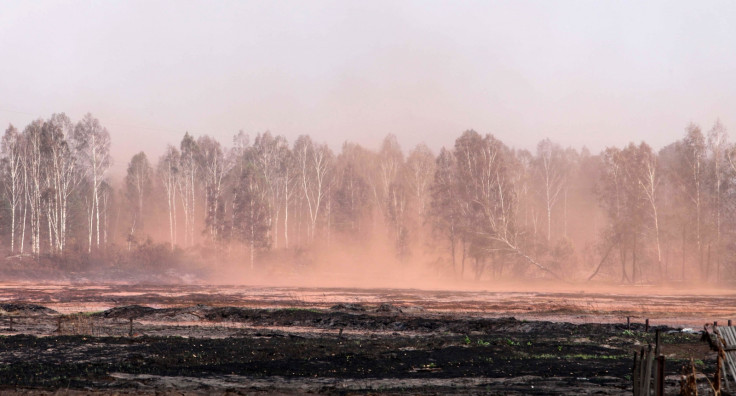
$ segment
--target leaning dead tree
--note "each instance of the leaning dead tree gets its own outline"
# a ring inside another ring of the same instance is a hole
[[[560,275],[532,257],[519,245],[519,233],[516,227],[514,205],[516,204],[511,180],[509,176],[510,152],[501,142],[491,135],[481,136],[473,131],[467,131],[456,141],[455,154],[457,158],[458,176],[460,183],[460,199],[468,201],[471,212],[467,219],[474,224],[466,224],[473,232],[487,252],[503,252],[512,254],[540,270],[560,279]]]

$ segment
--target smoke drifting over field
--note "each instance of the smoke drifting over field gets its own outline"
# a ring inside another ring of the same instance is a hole
[[[671,282],[729,282],[736,278],[736,146],[728,140],[727,127],[733,125],[735,56],[727,50],[736,34],[731,3],[709,8],[673,3],[662,4],[494,3],[434,4],[400,2],[283,4],[278,2],[66,4],[7,2],[0,5],[0,93],[0,120],[3,124],[0,221],[0,247],[7,258],[0,270],[9,277],[58,276],[128,280],[341,286],[456,287],[535,281],[572,282],[591,280],[616,284],[665,284]]]
[[[115,182],[109,177],[111,141],[108,130],[90,114],[75,123],[62,113],[44,119],[38,119],[20,130],[10,125],[2,139],[4,206],[2,229],[9,266],[19,260],[64,273],[96,273],[104,279],[139,281],[153,274],[166,274],[166,281],[325,286],[404,287],[458,287],[467,283],[533,280],[576,281],[592,279],[631,284],[729,280],[736,276],[732,240],[735,171],[732,159],[736,152],[719,121],[705,133],[694,123],[687,127],[683,138],[656,152],[645,143],[609,148],[598,154],[566,148],[545,138],[533,152],[511,148],[492,135],[466,131],[458,136],[453,146],[434,154],[425,144],[403,151],[393,134],[386,137],[377,151],[347,142],[338,153],[304,135],[291,144],[285,137],[265,132],[252,137],[239,132],[229,147],[210,137],[185,134],[178,145],[169,145],[162,157],[150,160],[144,151],[130,158],[124,179]]]

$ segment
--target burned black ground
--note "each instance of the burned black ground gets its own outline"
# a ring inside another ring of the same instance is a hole
[[[654,340],[654,328],[646,333],[642,324],[578,324],[477,317],[426,312],[416,307],[342,305],[327,309],[259,309],[200,306],[158,309],[142,306],[127,306],[88,314],[60,316],[38,308],[21,310],[26,316],[16,316],[14,324],[19,331],[0,337],[0,382],[5,390],[39,391],[61,389],[93,390],[100,392],[150,392],[174,389],[186,393],[258,392],[352,394],[368,393],[545,394],[625,394],[629,388],[633,353]],[[666,369],[670,390],[675,388],[681,369],[693,356],[702,370],[713,372],[713,362],[699,336],[660,326],[663,351],[668,358]]]

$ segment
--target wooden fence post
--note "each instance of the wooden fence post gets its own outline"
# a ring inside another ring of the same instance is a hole
[[[665,396],[664,389],[664,371],[665,359],[664,355],[657,355],[657,374],[655,394],[657,396]]]
[[[649,344],[648,349],[646,355],[646,366],[643,378],[642,394],[647,396],[650,394],[651,384],[651,379],[653,360],[653,353],[651,344]]]
[[[717,356],[717,365],[713,386],[714,392],[716,395],[720,395],[720,391],[722,374],[722,362],[722,357],[720,349]]]
[[[640,360],[637,360],[637,353],[635,352],[633,353],[634,357],[634,361],[632,377],[633,385],[633,394],[634,396],[638,396],[639,395],[640,383],[639,384],[640,379],[639,375],[640,367]]]
[[[639,374],[639,394],[643,393],[644,379],[646,368],[646,360],[645,349],[643,346],[640,351],[640,355]]]
[[[659,365],[660,365],[659,359],[660,353],[660,329],[655,329],[655,340],[654,359],[656,359],[654,362],[654,379],[655,393],[656,395],[658,385],[660,381],[660,369]]]

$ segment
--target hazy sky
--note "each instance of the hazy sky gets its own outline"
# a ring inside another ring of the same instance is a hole
[[[494,134],[512,147],[532,148],[545,136],[566,145],[598,149],[644,139],[657,148],[681,137],[689,121],[699,123],[707,130],[718,117],[729,129],[736,130],[736,2],[612,1],[500,1],[289,1],[1,1],[0,6],[0,126],[12,123],[21,128],[34,118],[64,111],[75,120],[90,111],[111,131],[117,167],[122,168],[134,151],[144,149],[157,158],[168,142],[177,144],[184,132],[211,135],[227,144],[240,128],[252,136],[265,130],[284,135],[292,142],[302,133],[338,148],[347,139],[375,149],[386,134],[395,133],[405,150],[423,141],[434,149],[450,144],[466,128]]]

